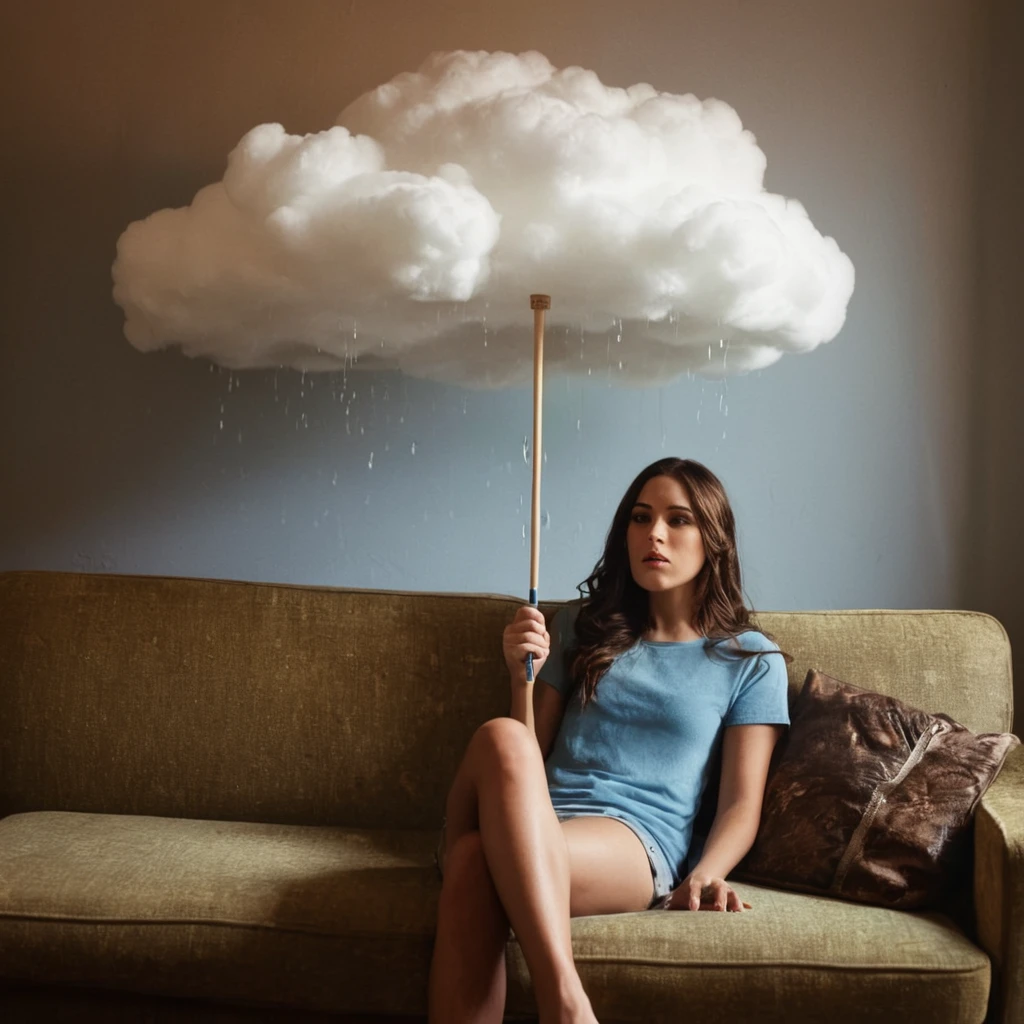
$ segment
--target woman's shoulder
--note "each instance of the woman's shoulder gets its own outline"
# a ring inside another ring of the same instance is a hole
[[[566,600],[555,612],[552,618],[552,622],[567,623],[573,622],[579,614],[584,602],[583,598]]]
[[[738,647],[745,651],[764,652],[780,650],[779,646],[760,631],[755,628],[749,628],[733,636],[724,638],[716,642],[716,645]]]
[[[582,598],[567,601],[556,610],[549,620],[548,627],[554,641],[567,645],[575,635],[575,623],[583,602]]]

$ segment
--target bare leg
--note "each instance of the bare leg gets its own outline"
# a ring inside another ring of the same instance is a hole
[[[472,1021],[476,1024],[502,1024],[506,998],[506,978],[505,955],[509,934],[509,922],[493,884],[484,854],[479,832],[473,831],[461,835],[453,845],[448,841],[444,864],[444,878],[438,912],[438,919],[428,992],[428,1021],[432,1024],[455,1024]]]
[[[450,852],[461,836],[477,829],[494,887],[528,962],[542,1024],[552,1021],[596,1021],[573,962],[570,927],[570,880],[568,848],[548,795],[543,763],[534,735],[521,723],[508,717],[489,720],[474,734],[449,795],[447,805],[447,845]],[[438,978],[437,987],[455,980]]]

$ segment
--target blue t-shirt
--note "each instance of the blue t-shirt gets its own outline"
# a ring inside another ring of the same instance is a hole
[[[694,822],[708,778],[708,767],[721,741],[723,727],[751,724],[789,724],[787,670],[781,654],[752,658],[730,656],[731,640],[718,641],[715,652],[705,653],[705,639],[678,642],[640,641],[616,658],[598,683],[596,698],[581,710],[578,692],[564,672],[563,651],[575,643],[574,626],[581,602],[564,605],[552,620],[550,653],[537,678],[570,699],[546,761],[548,788],[555,811],[606,814],[640,826],[660,847],[679,880],[684,877]],[[739,646],[747,650],[776,651],[780,649],[760,632],[751,630],[738,635]]]

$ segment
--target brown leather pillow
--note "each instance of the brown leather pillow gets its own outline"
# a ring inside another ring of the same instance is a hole
[[[941,905],[963,873],[969,854],[970,825],[976,804],[1000,770],[1007,754],[1021,741],[1010,733],[974,734],[943,714],[931,714],[909,707],[897,699],[845,683],[811,669],[792,710],[791,727],[767,785],[760,827],[754,846],[734,874],[743,880],[904,909]]]

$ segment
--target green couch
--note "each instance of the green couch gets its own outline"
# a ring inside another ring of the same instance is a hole
[[[448,788],[471,734],[485,720],[508,713],[509,693],[500,635],[523,600],[506,596],[396,592],[174,578],[45,572],[0,572],[0,1017],[6,1021],[382,1021],[423,1017],[440,881],[432,857]],[[878,1021],[1024,1021],[1024,751],[1013,754],[977,812],[974,878],[944,914],[899,912],[736,883],[753,910],[742,915],[658,911],[574,919],[573,940],[579,972],[601,1022]],[[951,716],[976,731],[1008,730],[1012,724],[1010,652],[1001,624],[984,614],[953,611],[762,612],[760,622],[796,658],[789,671],[794,693],[810,667]],[[509,1018],[528,1018],[536,1011],[524,958],[512,937],[507,952]],[[562,602],[541,605],[549,618]]]

